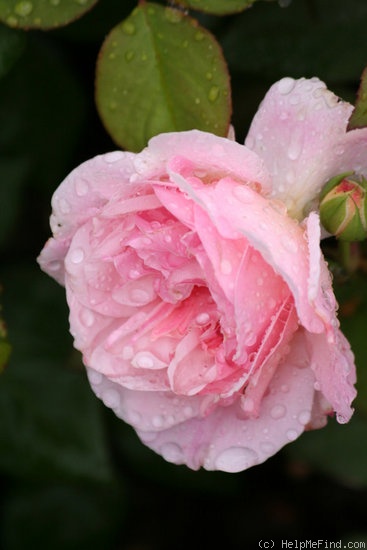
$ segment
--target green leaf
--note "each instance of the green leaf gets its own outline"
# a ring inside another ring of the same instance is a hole
[[[287,447],[287,452],[292,459],[306,462],[318,470],[332,476],[345,483],[357,487],[367,487],[367,417],[361,413],[355,413],[348,424],[340,425],[335,420],[329,419],[327,426],[321,429],[305,433],[296,441]]]
[[[96,99],[100,115],[107,129],[117,144],[132,151],[140,151],[152,136],[163,132],[188,130],[194,128],[222,135],[227,134],[231,112],[231,99],[229,77],[219,44],[209,32],[199,26],[196,21],[186,16],[179,10],[164,7],[150,3],[143,3],[125,20],[111,31],[101,50],[97,66]]]
[[[362,74],[360,86],[358,91],[356,104],[348,123],[348,130],[367,127],[367,67]]]
[[[48,29],[63,26],[80,17],[86,12],[93,7],[97,0],[0,0],[0,20],[12,28],[33,29]]]
[[[220,15],[234,13],[242,11],[251,6],[256,0],[178,0],[178,3],[186,7],[200,11]]]
[[[25,42],[25,37],[23,33],[20,33],[0,24],[0,78],[5,75],[8,71],[18,59],[24,50]]]
[[[305,0],[294,0],[287,8],[281,8],[278,2],[256,2],[251,9],[231,19],[221,38],[225,56],[231,71],[242,72],[273,80],[289,75],[295,78],[316,76],[327,81],[344,82],[358,78],[366,64],[366,47],[365,30],[367,14],[367,3],[363,0],[315,0],[311,3]]]

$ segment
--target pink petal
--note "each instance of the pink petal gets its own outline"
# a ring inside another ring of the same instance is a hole
[[[219,406],[204,418],[193,418],[171,428],[158,432],[138,430],[138,434],[144,443],[169,461],[178,464],[186,464],[193,469],[197,469],[201,466],[208,470],[222,470],[228,472],[237,472],[263,462],[288,443],[296,439],[304,430],[311,417],[314,395],[314,376],[310,368],[304,368],[305,344],[302,333],[294,340],[287,361],[280,367],[270,383],[269,391],[262,401],[259,418],[242,419],[238,401],[228,406]]]
[[[205,178],[205,174],[216,174],[217,179],[226,175],[230,175],[243,181],[259,182],[266,190],[270,185],[269,175],[260,158],[250,150],[234,141],[216,136],[212,134],[196,130],[184,132],[170,133],[158,135],[150,140],[147,148],[138,155],[138,168],[135,161],[135,166],[141,178],[155,179],[167,174],[167,164],[172,165],[172,159],[177,156],[181,159],[179,164],[183,168],[194,169],[198,171],[199,177]],[[181,169],[178,169],[178,165],[174,163],[175,173],[180,173]],[[187,164],[183,159],[189,159]]]
[[[341,423],[348,422],[352,415],[354,409],[350,406],[356,395],[356,391],[354,387],[356,380],[356,376],[354,364],[354,357],[350,349],[349,343],[341,332],[335,328],[334,338],[333,342],[328,342],[324,335],[307,334],[306,337],[311,350],[311,366],[315,373],[316,379],[316,389],[321,391],[323,395],[337,413],[337,420]]]
[[[352,110],[351,105],[338,99],[331,91],[327,90],[325,84],[316,78],[294,80],[290,78],[284,78],[270,88],[253,120],[245,145],[255,152],[264,160],[266,167],[272,176],[272,195],[285,203],[292,215],[301,219],[304,207],[317,196],[324,184],[332,177],[342,172],[353,170],[360,172],[366,171],[367,165],[365,152],[367,144],[367,129],[346,133],[346,126]]]

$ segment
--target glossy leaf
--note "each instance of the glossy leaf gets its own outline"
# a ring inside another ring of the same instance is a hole
[[[360,85],[357,96],[357,100],[355,106],[355,108],[350,118],[348,125],[348,130],[359,128],[363,128],[367,126],[367,67],[363,72]]]
[[[13,28],[32,29],[48,29],[63,26],[80,17],[94,5],[97,0],[0,0],[0,21]]]
[[[227,70],[220,47],[212,35],[180,11],[150,3],[143,3],[129,17],[111,31],[101,50],[97,67],[96,100],[100,115],[108,131],[118,145],[136,152],[145,146],[150,137],[163,132],[180,131],[196,128],[220,135],[227,135],[231,111],[230,86]]]
[[[242,11],[251,6],[256,0],[179,0],[178,3],[189,8],[200,11],[220,15],[234,13]]]
[[[8,72],[8,71],[17,60],[20,56],[24,49],[25,43],[25,38],[23,33],[20,33],[8,28],[7,26],[0,24],[0,78]]]

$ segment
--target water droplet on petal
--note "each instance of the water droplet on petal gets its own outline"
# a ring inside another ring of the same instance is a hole
[[[78,247],[78,248],[73,249],[70,254],[70,259],[72,263],[77,264],[81,263],[83,261],[84,257],[84,252],[82,248]]]
[[[183,462],[184,455],[183,451],[180,446],[175,443],[165,443],[160,449],[160,453],[166,461],[178,464]]]
[[[198,325],[203,325],[207,324],[210,320],[210,316],[208,313],[204,312],[199,314],[198,314],[195,320]]]
[[[88,309],[82,309],[80,315],[80,320],[82,323],[86,328],[90,328],[93,324],[95,320],[95,317],[92,311]]]
[[[275,447],[273,443],[264,441],[260,443],[260,448],[266,455],[270,455],[270,454],[275,452]]]
[[[296,83],[294,79],[289,77],[285,77],[279,81],[277,87],[280,94],[285,95],[289,94],[294,88]]]
[[[283,418],[286,414],[287,411],[285,406],[281,404],[278,404],[273,407],[270,412],[271,417],[276,420]]]
[[[70,213],[71,209],[69,202],[65,199],[63,198],[61,199],[60,199],[58,204],[59,204],[60,211],[64,214],[66,214]]]
[[[103,158],[108,163],[114,163],[122,159],[124,155],[125,154],[121,151],[111,151],[113,152],[106,153]]]
[[[299,434],[298,433],[296,430],[290,429],[286,432],[287,439],[290,441],[293,441],[297,439]]]
[[[164,425],[164,418],[160,415],[154,415],[152,419],[152,425],[156,428],[162,428]]]
[[[88,184],[85,180],[79,179],[78,179],[75,184],[75,191],[76,193],[79,197],[84,196],[88,193],[89,188]]]
[[[298,422],[299,420],[300,424],[305,425],[309,423],[311,418],[311,414],[310,411],[304,410],[305,411],[301,411],[298,417]]]
[[[110,408],[115,409],[117,409],[120,405],[120,395],[118,391],[114,389],[111,388],[104,391],[103,391],[102,395],[102,399],[105,405]]]
[[[90,383],[92,386],[101,384],[102,380],[103,380],[103,376],[100,372],[96,371],[93,369],[89,368],[87,371],[88,378]]]
[[[215,460],[215,467],[219,470],[232,473],[238,472],[246,469],[252,466],[258,462],[258,457],[257,453],[253,450],[249,448],[245,447],[230,447],[219,454]]]

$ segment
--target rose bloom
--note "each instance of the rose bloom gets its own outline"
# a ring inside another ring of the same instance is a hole
[[[244,145],[200,131],[160,134],[139,154],[117,151],[101,155],[80,165],[65,180],[53,195],[51,225],[53,236],[46,244],[38,260],[43,270],[65,286],[70,313],[70,328],[77,349],[82,352],[92,390],[118,416],[134,427],[141,440],[171,463],[235,473],[262,462],[307,429],[320,428],[334,411],[341,424],[351,419],[356,367],[348,343],[339,329],[330,273],[321,251],[317,197],[324,184],[335,175],[352,169],[361,174],[366,167],[366,130],[345,131],[353,107],[339,100],[317,79],[284,79],[270,88],[255,117]]]

